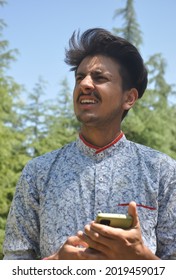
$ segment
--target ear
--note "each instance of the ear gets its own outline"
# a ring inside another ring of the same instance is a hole
[[[124,92],[124,99],[123,108],[124,110],[128,110],[132,108],[138,98],[138,92],[136,88],[133,88],[129,90]]]

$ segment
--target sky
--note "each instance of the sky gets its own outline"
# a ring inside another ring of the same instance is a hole
[[[17,48],[19,52],[16,62],[11,63],[11,66],[8,72],[18,83],[24,85],[28,92],[32,91],[40,76],[47,82],[46,89],[46,98],[54,98],[57,94],[59,90],[61,81],[67,76],[71,92],[74,85],[74,73],[69,71],[69,66],[64,63],[65,49],[68,45],[68,41],[74,30],[84,31],[89,28],[100,27],[107,29],[111,32],[113,27],[122,27],[122,22],[120,18],[113,18],[115,10],[119,8],[123,8],[126,2],[125,0],[91,0],[87,1],[79,0],[6,0],[7,4],[0,8],[0,17],[4,20],[7,25],[3,32],[3,39],[9,40],[9,49]],[[138,23],[142,32],[143,44],[140,50],[145,62],[152,54],[161,53],[167,64],[166,73],[165,77],[169,84],[176,84],[176,18],[175,14],[176,10],[176,0],[134,0],[134,6]]]

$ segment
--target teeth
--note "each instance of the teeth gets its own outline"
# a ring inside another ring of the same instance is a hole
[[[85,100],[81,100],[81,104],[87,104],[85,103],[91,104],[95,104],[97,102],[94,100],[89,100],[83,99]]]

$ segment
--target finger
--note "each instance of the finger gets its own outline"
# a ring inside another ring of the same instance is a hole
[[[87,248],[86,250],[80,252],[80,257],[82,257],[82,259],[87,260],[106,260],[108,259],[106,255],[105,255],[99,251],[95,250],[91,248]]]
[[[90,239],[84,232],[80,231],[78,231],[77,234],[78,238],[84,243],[89,245],[89,241]]]
[[[112,242],[110,243],[111,240],[104,237],[99,234],[99,233],[92,231],[87,232],[86,234],[81,231],[80,231],[77,233],[80,239],[81,239],[88,244],[89,244],[89,248],[92,248],[96,250],[104,253],[110,250],[112,246]],[[85,230],[86,232],[86,229]]]
[[[86,247],[87,249],[88,244],[87,244],[80,239],[80,238],[76,236],[71,236],[73,237],[69,237],[65,243],[61,248],[59,252],[59,259],[64,260],[77,260],[82,259],[82,256],[80,254],[81,251],[85,250]]]
[[[99,237],[99,234],[95,232],[94,233],[94,234],[89,231],[88,234],[83,233],[85,232],[80,231],[79,230],[77,234],[80,239],[84,242],[90,246],[88,247],[93,247],[94,240],[95,241],[99,242],[98,241]]]
[[[120,228],[115,228],[105,225],[99,224],[95,222],[92,222],[90,226],[90,229],[95,232],[100,234],[100,235],[104,237],[108,237],[108,239],[112,239],[113,240],[118,238],[118,236],[121,237],[124,233],[125,235],[126,230],[124,230]]]
[[[133,201],[129,203],[128,212],[128,214],[132,216],[133,218],[133,222],[132,227],[134,228],[139,227],[139,220],[137,212],[137,207],[135,202]]]
[[[75,247],[80,246],[82,246],[87,247],[88,246],[87,243],[85,243],[81,238],[80,240],[79,236],[72,236],[70,237],[69,237],[65,243],[65,244],[70,245]]]
[[[89,224],[89,226],[85,226],[85,232],[87,237],[88,235],[91,239],[92,240],[96,242],[98,242],[105,245],[106,247],[107,245],[107,241],[113,240],[115,240],[109,236],[109,234],[106,236],[105,236],[99,232],[95,231]],[[108,227],[108,228],[110,227],[106,226],[104,227]],[[108,236],[108,240],[107,239]]]

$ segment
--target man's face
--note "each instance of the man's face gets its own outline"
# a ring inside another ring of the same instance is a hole
[[[75,114],[78,120],[82,122],[83,126],[105,127],[107,126],[111,127],[115,127],[120,126],[121,119],[123,112],[126,108],[124,104],[125,104],[126,96],[122,89],[122,81],[121,77],[119,73],[119,64],[109,57],[101,55],[96,55],[94,56],[89,56],[83,59],[78,68],[75,74],[75,86],[73,94],[74,108]]]

